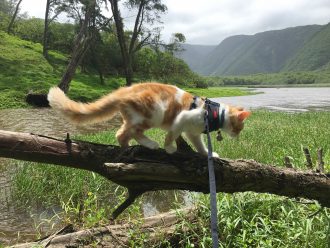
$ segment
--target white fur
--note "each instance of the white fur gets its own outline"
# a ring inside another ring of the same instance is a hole
[[[185,92],[186,91],[184,91],[181,89],[176,87],[177,91],[175,95],[175,98],[177,102],[181,104],[182,102],[182,98]]]
[[[160,127],[162,123],[164,118],[165,112],[166,111],[168,106],[168,102],[164,101],[160,102],[159,102],[154,105],[154,110],[152,114],[151,122],[154,127]]]
[[[185,110],[180,113],[176,118],[173,124],[168,133],[168,138],[171,137],[171,142],[165,146],[165,150],[169,153],[173,153],[178,149],[174,143],[174,142],[179,136],[182,132],[188,138],[195,147],[200,154],[206,155],[208,154],[208,150],[204,143],[203,138],[202,132],[203,132],[205,128],[204,121],[205,112],[204,108],[201,106],[190,111]],[[222,113],[222,109],[225,108],[224,128],[229,128],[229,107],[223,104],[221,104],[219,111],[220,115]],[[220,157],[217,153],[213,152],[212,157]]]

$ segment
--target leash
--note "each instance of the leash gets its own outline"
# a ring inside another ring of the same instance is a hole
[[[211,218],[211,234],[212,238],[213,248],[217,248],[219,247],[218,234],[218,229],[217,210],[216,189],[216,184],[213,159],[212,153],[213,153],[210,134],[209,118],[208,113],[210,113],[210,111],[206,111],[204,119],[205,125],[205,132],[207,136],[208,148],[208,166],[209,178],[210,196]],[[207,101],[205,101],[206,107],[210,109],[210,103]]]
[[[212,154],[213,152],[210,134],[210,132],[218,130],[223,127],[224,123],[225,115],[225,108],[223,108],[220,114],[220,104],[212,101],[206,98],[205,103],[205,109],[206,109],[204,117],[204,121],[205,129],[203,132],[207,135],[208,149],[208,166],[209,180],[210,196],[211,218],[211,232],[213,248],[219,248],[218,231],[217,207],[216,190],[216,182],[214,168],[213,158]],[[190,110],[197,108],[198,104],[197,103],[198,96],[193,96],[193,102],[191,103]],[[218,132],[217,139],[220,141],[222,137],[220,132]]]

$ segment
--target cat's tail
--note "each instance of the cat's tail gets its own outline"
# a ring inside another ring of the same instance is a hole
[[[57,87],[52,87],[49,91],[47,98],[51,107],[58,111],[72,122],[78,124],[95,123],[111,119],[118,110],[118,104],[116,94],[110,94],[94,102],[90,103],[84,103],[76,102],[68,98],[65,94],[61,89]]]

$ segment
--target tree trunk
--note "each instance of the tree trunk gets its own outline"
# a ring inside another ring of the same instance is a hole
[[[48,37],[49,23],[49,19],[50,1],[52,0],[47,0],[46,3],[46,8],[45,15],[44,26],[43,43],[43,55],[48,61]]]
[[[96,172],[107,179],[127,188],[129,192],[129,197],[113,214],[114,219],[134,201],[136,197],[147,191],[166,190],[177,189],[208,193],[209,191],[207,164],[207,158],[191,151],[180,152],[170,155],[161,149],[155,150],[150,150],[141,146],[134,146],[124,149],[117,146],[97,144],[88,142],[57,139],[39,135],[4,131],[0,131],[0,157],[53,164]],[[229,193],[251,191],[262,193],[270,193],[290,197],[302,197],[318,201],[323,207],[330,207],[330,181],[329,174],[318,173],[310,171],[302,171],[286,168],[281,168],[262,164],[252,160],[238,160],[214,159],[216,179],[216,187],[218,192],[225,192]]]
[[[70,83],[75,73],[76,69],[88,48],[89,44],[88,30],[88,26],[93,12],[95,9],[96,0],[92,0],[94,1],[88,5],[87,8],[85,15],[85,19],[75,40],[74,46],[70,61],[67,67],[65,72],[62,77],[60,84],[59,83],[58,87],[61,88],[66,94],[69,89]]]
[[[19,11],[20,3],[21,5],[22,0],[19,0],[16,6],[15,11],[8,26],[7,32],[9,35],[12,31],[12,28],[17,15]]]
[[[128,86],[132,85],[133,77],[133,76],[132,59],[129,57],[128,56],[127,60],[125,68],[126,73],[125,74],[126,82],[126,86]],[[131,55],[127,55],[129,56],[130,56]]]
[[[133,72],[132,68],[131,55],[129,52],[127,43],[125,38],[124,27],[121,15],[118,6],[118,0],[109,0],[110,2],[113,15],[115,21],[117,37],[121,52],[124,65],[125,69],[126,85],[129,86],[132,84],[132,80]]]

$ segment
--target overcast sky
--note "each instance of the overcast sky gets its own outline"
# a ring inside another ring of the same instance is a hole
[[[330,22],[330,0],[202,0],[162,0],[168,6],[168,12],[162,16],[163,24],[164,29],[162,33],[164,41],[168,41],[172,33],[179,32],[183,33],[187,39],[186,43],[195,44],[200,44],[217,45],[225,38],[233,35],[242,34],[253,34],[264,31],[296,26],[314,24],[326,24]],[[46,0],[22,0],[22,12],[26,12],[31,16],[44,18],[44,12]]]

